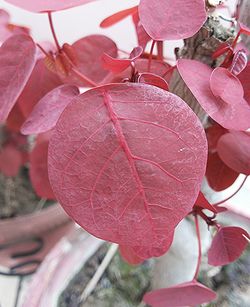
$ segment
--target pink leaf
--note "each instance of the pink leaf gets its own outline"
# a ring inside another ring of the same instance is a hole
[[[6,120],[18,97],[22,91],[30,75],[35,64],[36,47],[34,43],[30,37],[25,35],[15,35],[4,42],[0,49],[0,81],[1,79],[0,88],[0,121]]]
[[[29,0],[5,0],[5,1],[14,5],[18,7],[32,12],[41,13],[57,11],[63,10],[74,7],[78,6],[91,2],[96,1],[94,0],[63,0],[57,1],[59,0],[35,0],[37,1]]]
[[[137,6],[136,6],[118,12],[106,18],[101,22],[100,27],[102,28],[106,28],[112,26],[117,23],[121,21],[127,17],[137,12]]]
[[[109,71],[103,68],[102,59],[104,52],[114,58],[118,57],[117,56],[117,47],[115,43],[109,38],[105,36],[101,35],[90,35],[79,40],[74,43],[72,47],[76,55],[77,63],[77,68],[82,74],[86,76],[93,81],[98,84],[109,74]],[[77,80],[72,72],[68,77],[62,79],[66,83],[75,84],[79,86],[89,86],[89,84],[86,84]]]
[[[105,68],[113,72],[114,73],[119,73],[127,69],[136,59],[140,57],[143,52],[143,51],[142,47],[138,46],[139,47],[135,47],[130,54],[129,59],[120,59],[114,58],[108,55],[109,54],[104,54],[102,57],[103,64],[104,68]]]
[[[217,209],[207,201],[207,200],[204,196],[202,192],[200,192],[197,199],[195,203],[195,206],[197,206],[203,209],[206,209],[211,211],[212,212],[217,213]]]
[[[44,59],[37,60],[37,62],[27,83],[23,91],[19,97],[17,103],[22,111],[25,117],[28,117],[33,109],[40,99],[41,99],[49,92],[63,83],[61,81],[56,74],[48,70],[44,63]]]
[[[232,105],[234,104],[238,104],[238,102],[242,100],[244,96],[244,91],[240,81],[239,80],[236,76],[231,73],[228,69],[221,67],[217,67],[217,68],[213,70],[211,75],[210,78],[210,88],[214,96],[220,98],[225,102]]]
[[[246,68],[238,75],[238,77],[240,81],[241,82],[244,89],[244,97],[250,106],[250,60],[247,64]]]
[[[144,296],[143,300],[148,304],[153,307],[175,307],[190,306],[194,306],[209,302],[216,298],[216,293],[210,289],[201,284],[196,281],[192,281],[174,286],[168,288],[155,290],[148,293]]]
[[[48,177],[48,165],[47,161],[48,151],[48,141],[46,140],[47,141],[40,142],[36,144],[32,151],[30,155],[30,176],[33,188],[39,197],[47,199],[55,199],[55,197],[50,185]]]
[[[56,88],[47,94],[40,100],[31,113],[21,128],[21,132],[26,135],[31,134],[37,134],[48,131],[53,128],[56,124],[58,119],[65,108],[71,101],[75,96],[79,94],[79,91],[77,87],[69,85],[63,85],[57,88]]]
[[[139,83],[143,83],[153,85],[157,87],[161,88],[167,91],[168,91],[169,87],[168,88],[168,83],[161,77],[157,75],[150,73],[141,73],[138,80]]]
[[[239,100],[237,104],[229,104],[224,102],[219,98],[214,96],[210,88],[210,77],[212,73],[212,69],[208,66],[198,61],[182,59],[178,61],[177,66],[180,74],[184,81],[191,91],[208,115],[218,123],[225,128],[235,130],[247,130],[250,126],[250,107],[248,103],[243,99]]]
[[[235,54],[231,65],[230,70],[236,77],[238,75],[246,68],[248,59],[245,50],[238,50]]]
[[[60,118],[50,141],[49,154],[49,174],[54,193],[65,210],[77,223],[95,236],[127,246],[147,248],[149,256],[158,256],[164,252],[169,243],[169,236],[180,221],[191,210],[199,191],[202,178],[205,172],[207,144],[203,129],[198,119],[187,105],[178,97],[158,88],[147,85],[125,84],[108,85],[89,90],[80,96],[66,108]],[[174,189],[175,193],[170,192]]]
[[[246,247],[248,243],[247,238],[249,239],[249,235],[246,231],[239,227],[224,227],[219,229],[219,230],[213,239],[212,244],[208,252],[208,263],[211,265],[218,266],[225,265],[236,260],[242,253]]]
[[[6,145],[8,146],[3,147],[1,151],[0,152],[0,171],[6,176],[15,176],[17,175],[22,164],[22,155],[20,151],[15,147],[11,145]]]
[[[135,28],[137,36],[138,45],[143,46],[141,47],[145,48],[147,44],[151,39],[151,38],[147,33],[141,23],[140,19],[139,18],[139,14],[137,9],[132,16],[133,21]]]
[[[146,31],[153,40],[171,40],[188,38],[194,35],[202,26],[206,20],[205,0],[186,0],[184,4],[182,0],[166,0],[162,1],[156,0],[141,0],[139,6],[139,14],[141,22]]]
[[[146,259],[141,258],[134,252],[133,248],[132,248],[129,246],[120,245],[119,247],[120,253],[123,259],[130,264],[135,265],[141,264]]]
[[[226,165],[238,173],[242,173],[246,175],[250,175],[250,134],[245,132],[233,132],[225,134],[221,137],[218,143],[217,147],[219,156]]]

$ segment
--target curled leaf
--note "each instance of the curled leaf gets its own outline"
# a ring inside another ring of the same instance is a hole
[[[216,298],[216,293],[210,289],[201,284],[196,281],[193,281],[166,288],[152,291],[145,294],[143,300],[148,304],[153,307],[174,307],[191,306],[195,306],[212,301]]]
[[[212,244],[208,252],[208,263],[211,265],[218,266],[225,265],[236,260],[242,253],[246,247],[248,243],[249,235],[245,230],[239,227],[221,227],[213,239]]]
[[[137,6],[136,6],[118,12],[106,18],[100,23],[100,27],[102,28],[106,28],[112,26],[126,18],[131,15],[137,12]]]
[[[199,192],[201,183],[205,170],[207,150],[206,138],[202,127],[198,119],[188,106],[180,98],[161,89],[143,84],[112,84],[90,90],[81,95],[76,99],[65,109],[56,126],[50,142],[49,153],[49,174],[54,193],[65,210],[73,219],[85,229],[97,237],[131,247],[146,249],[148,257],[158,256],[165,252],[175,227],[186,214],[190,212]],[[170,192],[174,189],[175,193]]]
[[[230,70],[231,71],[233,75],[237,76],[238,75],[246,68],[248,60],[247,55],[245,50],[238,50],[235,54],[231,65]]]
[[[157,75],[150,73],[143,73],[139,75],[138,81],[139,83],[143,83],[153,85],[157,87],[161,88],[167,91],[168,91],[169,87],[168,88],[168,83],[161,77]]]

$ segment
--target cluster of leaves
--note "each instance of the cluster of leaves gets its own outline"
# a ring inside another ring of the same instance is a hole
[[[196,60],[180,59],[175,67],[166,63],[163,52],[163,41],[191,37],[200,30],[207,18],[208,9],[204,0],[186,0],[183,6],[183,0],[141,0],[138,6],[127,9],[108,17],[101,23],[101,27],[109,27],[130,16],[137,32],[138,44],[129,54],[122,54],[111,39],[102,35],[93,35],[82,38],[71,45],[66,43],[61,46],[57,39],[52,20],[52,12],[61,10],[91,2],[91,0],[5,0],[19,7],[34,12],[47,14],[55,44],[35,43],[26,28],[10,25],[8,14],[1,10],[1,39],[3,43],[0,49],[0,121],[5,124],[8,139],[2,144],[0,169],[8,176],[15,176],[22,163],[30,163],[31,180],[40,197],[56,198],[71,217],[86,230],[97,237],[120,244],[120,252],[129,263],[138,264],[148,258],[162,255],[167,252],[172,243],[175,227],[189,214],[195,215],[197,237],[201,246],[197,215],[204,219],[210,227],[215,226],[216,232],[207,257],[211,265],[223,265],[235,260],[246,247],[249,234],[239,227],[222,227],[216,223],[216,215],[224,209],[219,206],[222,202],[212,205],[205,198],[201,191],[201,183],[205,175],[210,186],[216,191],[221,191],[232,185],[239,174],[250,175],[250,120],[250,64],[247,60],[247,50],[237,48],[240,35],[250,33],[248,28],[240,24],[239,33],[232,44],[222,44],[212,56],[225,58],[221,66],[213,69]],[[145,295],[144,300],[153,306],[174,306],[195,305],[210,301],[216,297],[214,292],[197,282],[201,255],[199,255],[196,273],[192,281],[171,288],[156,290]],[[168,84],[176,68],[184,81],[213,123],[205,132],[198,118],[182,99],[170,92]],[[22,153],[23,144],[30,145],[27,135],[35,135],[31,154]],[[149,55],[144,49],[151,40],[152,46]],[[81,87],[92,87],[81,95]],[[206,210],[213,212],[213,217],[206,216]],[[157,48],[157,55],[152,55],[155,44]]]

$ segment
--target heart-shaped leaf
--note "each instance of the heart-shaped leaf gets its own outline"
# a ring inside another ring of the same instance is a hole
[[[211,265],[218,266],[225,265],[236,260],[242,253],[246,247],[248,243],[249,235],[245,230],[239,227],[221,227],[213,239],[212,244],[208,252],[208,263]]]
[[[177,66],[179,72],[184,81],[195,97],[209,116],[222,126],[225,128],[235,130],[247,130],[250,126],[250,106],[245,99],[240,99],[234,104],[230,104],[226,103],[221,99],[214,96],[210,88],[210,77],[213,70],[208,66],[200,62],[193,60],[182,59],[178,61]]]
[[[207,146],[204,131],[198,119],[185,102],[178,97],[158,88],[147,85],[135,84],[114,84],[100,87],[87,91],[76,99],[65,109],[58,122],[50,142],[49,153],[49,176],[55,195],[68,214],[80,225],[95,236],[123,245],[135,247],[147,248],[149,256],[158,256],[165,252],[175,227],[186,214],[190,212],[199,192],[201,181],[204,175],[207,155]]]
[[[234,104],[238,104],[238,102],[242,100],[244,96],[244,91],[241,83],[237,77],[231,72],[227,69],[222,67],[217,67],[217,68],[213,70],[211,75],[210,78],[210,88],[212,92],[215,97],[219,97],[225,102],[232,105]]]
[[[217,148],[219,156],[225,164],[236,172],[245,174],[246,175],[250,175],[250,134],[246,132],[233,132],[225,134],[221,137],[218,143]]]
[[[139,14],[141,22],[146,31],[153,40],[171,40],[188,38],[194,35],[202,26],[206,20],[205,0],[186,0],[185,3],[181,0],[166,0],[162,1],[156,0],[141,0],[139,6]]]
[[[7,118],[11,110],[15,104],[18,97],[21,93],[33,69],[35,62],[36,47],[33,41],[29,36],[25,35],[16,35],[11,37],[1,46],[0,51],[0,81],[0,122],[5,121]]]
[[[39,13],[43,13],[57,11],[63,10],[74,7],[78,6],[91,2],[96,1],[94,0],[35,0],[37,1],[29,0],[5,0],[5,1],[18,7],[29,11]]]
[[[65,108],[71,101],[75,96],[79,94],[79,91],[77,87],[69,85],[63,85],[56,88],[50,92],[45,95],[36,105],[31,113],[23,125],[22,124],[21,132],[26,135],[31,134],[37,134],[48,131],[53,128],[56,124],[58,119]]]
[[[188,282],[171,287],[152,291],[146,294],[143,299],[146,303],[153,307],[176,307],[191,306],[195,306],[212,301],[216,298],[216,293],[210,289],[201,284],[196,281],[191,281],[193,282]]]

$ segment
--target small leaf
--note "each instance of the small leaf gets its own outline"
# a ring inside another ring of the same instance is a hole
[[[163,89],[167,91],[169,90],[168,83],[161,77],[157,75],[150,73],[143,73],[139,75],[138,81],[139,83],[143,83],[152,85]]]
[[[224,163],[229,167],[235,171],[246,175],[250,175],[250,134],[246,132],[233,132],[225,134],[221,137],[218,143],[217,148],[219,156]]]
[[[149,292],[145,294],[143,300],[148,304],[153,307],[176,307],[191,306],[195,306],[212,301],[216,298],[216,293],[210,289],[201,284],[196,281],[191,281],[193,282],[188,282],[164,289],[160,289]]]
[[[45,95],[36,105],[31,113],[25,122],[22,126],[21,131],[24,135],[34,134],[38,134],[49,130],[53,128],[56,124],[58,119],[65,108],[71,101],[75,96],[79,94],[79,91],[77,87],[69,85],[63,85],[54,89],[50,92]]]
[[[210,88],[210,77],[212,73],[212,69],[208,66],[200,62],[193,60],[182,59],[178,60],[177,67],[180,74],[186,84],[191,91],[202,107],[208,114],[208,115],[218,123],[225,128],[235,130],[247,130],[250,126],[250,106],[245,99],[238,100],[236,104],[232,104],[226,103],[221,99],[214,96]]]
[[[207,201],[207,200],[204,196],[202,192],[200,192],[197,199],[195,203],[195,206],[197,206],[203,209],[206,209],[214,213],[217,213],[217,209]]]
[[[210,88],[212,92],[215,97],[219,97],[225,102],[232,105],[237,104],[243,99],[244,95],[244,91],[240,81],[239,80],[236,76],[231,73],[228,69],[221,67],[217,67],[217,68],[213,70],[211,75],[210,78]]]
[[[30,177],[32,185],[35,191],[39,197],[47,199],[55,199],[55,197],[50,185],[50,183],[48,177],[48,165],[47,161],[48,151],[48,140],[45,140],[45,141],[37,143],[30,154]]]
[[[112,26],[126,18],[131,15],[138,11],[138,7],[136,6],[129,8],[118,12],[106,18],[101,22],[100,27],[102,28],[106,28]]]
[[[146,31],[153,40],[167,40],[184,39],[192,36],[199,31],[206,20],[205,0],[186,0],[184,4],[182,0],[166,0],[162,1],[156,0],[141,0],[139,6],[139,14],[141,22]]]
[[[0,171],[6,176],[13,176],[13,177],[17,175],[22,164],[22,155],[20,151],[15,147],[11,145],[6,145],[8,146],[3,147],[1,151],[0,152]]]
[[[91,2],[96,1],[94,0],[59,0],[61,1],[55,0],[35,0],[37,1],[29,0],[5,0],[5,1],[18,7],[32,12],[39,13],[43,13],[57,11],[63,10],[74,7],[78,6]]]
[[[149,85],[124,83],[107,85],[90,90],[81,95],[66,107],[56,126],[50,142],[49,153],[49,176],[55,195],[68,214],[85,229],[97,237],[131,247],[147,249],[148,257],[158,256],[165,252],[170,240],[169,236],[180,221],[191,210],[199,192],[202,179],[205,171],[207,147],[204,131],[197,117],[182,99],[163,90]],[[170,192],[174,189],[175,193]]]
[[[239,227],[221,227],[213,239],[212,244],[208,252],[208,263],[211,265],[218,266],[225,265],[236,260],[242,253],[246,247],[248,243],[247,238],[249,239],[249,234],[243,229]]]
[[[5,121],[7,118],[11,110],[14,106],[18,97],[21,93],[32,71],[35,64],[36,47],[33,41],[29,36],[25,35],[16,35],[11,37],[6,41],[3,44],[0,49],[0,68],[1,66],[0,75],[0,122]]]
[[[120,253],[123,259],[130,264],[135,265],[141,264],[141,263],[145,261],[145,259],[141,258],[134,252],[133,248],[132,248],[129,246],[120,245],[119,247]]]
[[[235,54],[230,68],[229,70],[231,71],[233,75],[237,76],[238,75],[246,68],[248,60],[247,55],[245,51],[246,50],[238,50]]]

